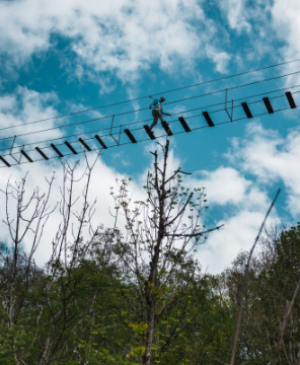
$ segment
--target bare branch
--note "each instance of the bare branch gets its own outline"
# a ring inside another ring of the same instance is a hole
[[[232,350],[230,365],[234,365],[236,350],[239,333],[241,319],[242,313],[243,302],[245,293],[245,289],[247,284],[248,273],[251,259],[255,248],[259,240],[261,234],[263,230],[267,219],[271,211],[274,206],[277,199],[279,195],[281,190],[279,188],[266,214],[259,230],[258,234],[252,247],[249,254],[247,263],[245,269],[240,297],[239,303],[239,307],[236,325]]]

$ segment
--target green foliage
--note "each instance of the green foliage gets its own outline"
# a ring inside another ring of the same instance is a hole
[[[22,264],[19,268],[19,279],[14,289],[17,304],[12,326],[8,327],[8,314],[4,304],[8,294],[7,269],[2,261],[1,272],[0,294],[3,301],[0,307],[0,362],[4,365],[18,364],[20,359],[26,364],[33,364],[39,361],[45,341],[52,330],[52,343],[58,345],[53,351],[52,359],[48,358],[46,363],[71,365],[82,364],[136,365],[141,363],[145,349],[144,342],[148,327],[144,304],[140,300],[136,286],[124,279],[124,273],[113,263],[107,264],[107,249],[100,241],[91,247],[90,258],[82,261],[78,267],[66,271],[56,262],[55,267],[61,270],[61,275],[54,279],[45,271],[32,267],[31,278],[27,284],[22,279]],[[235,330],[236,299],[246,255],[242,255],[235,262],[231,269],[219,276],[195,276],[178,303],[160,314],[162,308],[179,294],[178,285],[187,274],[179,269],[164,288],[152,284],[151,292],[157,299],[156,315],[160,318],[156,323],[152,348],[152,364],[206,364],[230,363],[232,338]],[[274,357],[280,327],[287,303],[291,301],[299,277],[300,261],[300,225],[296,225],[271,238],[263,244],[260,256],[253,261],[250,271],[237,354],[237,363],[260,364],[270,363]],[[299,342],[300,302],[297,296],[284,336],[284,343],[280,352],[281,364],[289,364],[288,359],[293,356],[296,361]],[[67,311],[60,318],[58,314],[62,311]],[[160,274],[163,278],[166,273],[162,270]]]
[[[300,306],[299,293],[294,292],[300,280],[300,224],[282,230],[278,233],[268,235],[262,243],[260,253],[251,263],[246,286],[243,280],[248,253],[240,254],[231,267],[220,275],[204,275],[193,255],[197,245],[205,241],[202,219],[208,207],[204,188],[191,190],[183,185],[183,174],[179,169],[168,175],[167,166],[167,147],[164,147],[163,168],[158,162],[158,155],[154,154],[154,171],[148,174],[145,200],[132,202],[129,195],[128,180],[118,181],[118,191],[110,190],[115,203],[116,225],[110,229],[98,229],[90,241],[84,242],[80,235],[65,248],[68,259],[62,259],[63,238],[59,254],[53,256],[44,268],[38,268],[30,258],[16,245],[17,249],[0,249],[0,365],[136,365],[140,364],[183,365],[206,365],[229,364],[241,291],[244,288],[245,296],[235,364],[263,365],[272,363],[277,351],[282,365],[300,365]],[[125,219],[125,226],[121,228],[117,224],[120,213]],[[292,302],[292,312],[287,317],[287,309]],[[282,347],[277,348],[282,334]],[[82,214],[82,222],[87,222]],[[89,206],[86,202],[83,211]]]

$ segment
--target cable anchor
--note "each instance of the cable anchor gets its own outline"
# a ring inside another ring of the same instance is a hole
[[[117,145],[121,145],[120,144],[121,137],[122,125],[120,125],[119,136],[118,134],[118,139],[115,138],[112,132],[113,128],[114,121],[115,115],[114,116],[113,114],[112,119],[110,130],[110,134],[109,132],[110,135],[117,144]]]
[[[22,156],[23,156],[21,152],[20,150],[20,157],[21,158],[17,159],[13,156],[12,151],[14,147],[15,141],[17,137],[16,135],[15,135],[11,146],[9,154],[17,163],[18,164],[22,163],[21,162]],[[23,144],[23,148],[24,150],[24,146]]]
[[[225,96],[225,110],[228,116],[229,117],[231,122],[233,122],[233,100],[231,100],[231,111],[230,115],[227,109],[227,98],[228,90],[226,87]]]

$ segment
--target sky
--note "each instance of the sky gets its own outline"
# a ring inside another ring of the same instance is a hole
[[[143,181],[152,163],[150,151],[157,149],[156,142],[149,140],[142,126],[151,123],[150,96],[166,96],[164,109],[173,115],[166,118],[175,135],[170,137],[171,151],[170,165],[193,173],[185,182],[191,187],[205,187],[209,208],[203,222],[208,227],[224,224],[223,228],[210,234],[206,242],[197,249],[195,255],[206,272],[219,273],[230,265],[239,252],[250,249],[266,212],[279,187],[281,193],[267,225],[298,222],[300,214],[300,133],[298,108],[291,110],[285,96],[285,91],[292,91],[296,104],[300,104],[300,49],[300,4],[298,0],[258,0],[254,1],[236,0],[211,1],[191,0],[114,0],[106,3],[93,0],[26,0],[4,1],[0,2],[0,153],[11,165],[15,162],[9,154],[14,135],[13,156],[18,159],[22,147],[35,162],[18,164],[9,168],[0,160],[0,189],[4,191],[8,181],[18,184],[27,173],[27,195],[38,185],[41,192],[46,191],[48,182],[54,171],[56,176],[49,205],[54,207],[59,198],[62,179],[62,166],[49,146],[52,142],[65,154],[70,153],[63,141],[70,141],[77,152],[82,150],[78,138],[83,137],[92,149],[100,147],[93,136],[97,133],[110,148],[103,150],[101,156],[91,151],[90,156],[97,159],[91,184],[90,200],[97,198],[94,225],[102,223],[109,228],[113,220],[109,213],[114,204],[109,192],[116,179],[132,178],[130,188],[135,200],[143,197]],[[44,263],[51,251],[51,242],[61,219],[58,207],[47,222],[41,244],[36,253],[37,262]],[[262,99],[269,96],[276,113],[268,116]],[[178,121],[178,116],[183,116],[194,131],[186,134]],[[165,132],[158,122],[153,132],[163,144]],[[5,195],[0,192],[0,220],[5,219]],[[246,100],[255,118],[247,119],[241,106]],[[216,126],[210,129],[201,113],[207,110]],[[9,242],[7,227],[1,222],[0,239]],[[127,127],[140,143],[132,144],[123,132]],[[229,115],[233,104],[233,123],[224,109],[226,89]],[[44,161],[35,149],[41,147],[50,160]],[[84,172],[84,161],[82,157],[77,176]],[[75,193],[80,196],[83,182],[77,185]],[[9,202],[9,208],[13,217],[14,203]],[[109,134],[113,119],[112,131],[115,141]],[[66,160],[73,163],[75,158],[71,156]],[[245,73],[257,69],[261,71]]]

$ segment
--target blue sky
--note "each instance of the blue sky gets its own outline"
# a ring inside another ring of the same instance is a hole
[[[157,1],[116,0],[109,2],[90,1],[22,0],[18,1],[0,1],[0,128],[22,125],[1,131],[1,138],[27,133],[16,138],[16,145],[33,143],[25,148],[34,159],[39,156],[30,150],[37,145],[43,147],[50,145],[45,140],[56,139],[57,144],[62,143],[67,135],[80,134],[67,140],[75,142],[79,135],[88,138],[94,135],[93,131],[109,127],[111,119],[102,119],[76,126],[66,125],[148,107],[151,101],[147,96],[182,87],[300,58],[299,34],[300,3],[295,0],[253,1],[231,0],[218,1],[174,0]],[[299,165],[300,149],[299,111],[295,109],[215,127],[177,135],[171,138],[172,166],[178,165],[194,174],[187,182],[193,186],[205,186],[208,196],[209,212],[205,220],[206,225],[225,223],[223,230],[211,234],[205,245],[199,248],[197,255],[204,268],[212,272],[218,272],[228,266],[239,251],[250,248],[269,203],[280,186],[282,193],[269,222],[298,220],[300,211]],[[189,110],[223,102],[225,97],[224,92],[174,103],[177,100],[291,73],[295,75],[228,91],[228,100],[240,99],[259,101],[250,107],[255,115],[265,111],[260,95],[250,100],[250,96],[285,88],[299,92],[300,76],[300,61],[255,73],[165,94],[167,98],[165,109],[175,115],[169,118],[174,132],[183,130],[176,119],[178,115],[190,117],[203,111],[186,112]],[[99,159],[95,173],[91,196],[99,196],[96,219],[110,225],[107,210],[114,203],[106,196],[116,177],[133,177],[133,192],[138,196],[143,196],[138,185],[152,162],[149,151],[156,146],[150,141],[134,145],[130,144],[109,149]],[[53,204],[59,187],[60,166],[58,160],[0,169],[0,189],[4,188],[9,176],[18,181],[28,171],[28,190],[37,185],[46,188],[44,177],[57,170],[57,176]],[[34,121],[136,98],[145,98],[117,106],[98,109],[89,112],[36,124],[26,124]],[[121,126],[151,118],[151,113],[147,110],[116,117],[114,123],[116,130]],[[288,107],[282,90],[271,94],[275,108]],[[202,116],[187,119],[192,129],[207,125]],[[48,223],[46,237],[50,237],[60,217],[58,211]],[[224,110],[210,115],[216,123],[229,120]],[[235,101],[234,117],[244,116],[239,101]],[[37,253],[39,260],[43,261],[48,245],[45,238],[44,248]],[[138,140],[146,138],[143,129],[132,132]],[[10,140],[2,140],[0,144],[1,149],[8,148]],[[165,134],[158,124],[154,131],[157,136]],[[115,144],[110,137],[104,137],[109,146]],[[1,229],[2,238],[7,240],[7,231]],[[95,141],[89,140],[91,147],[96,147]],[[43,133],[37,131],[59,127]],[[295,93],[294,98],[299,103],[299,94]],[[210,112],[220,107],[210,107]],[[80,149],[78,142],[73,147]],[[60,147],[64,153],[67,147]],[[50,157],[53,152],[46,150]]]

